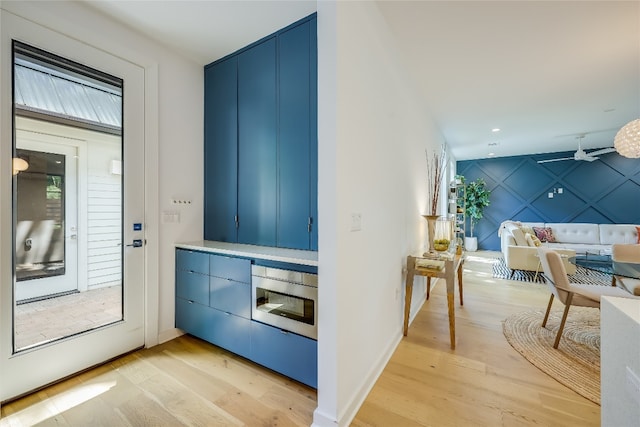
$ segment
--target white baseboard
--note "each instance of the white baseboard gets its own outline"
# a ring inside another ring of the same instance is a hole
[[[168,330],[164,331],[158,335],[158,344],[161,344],[183,335],[185,334],[183,331],[177,328],[175,328]]]

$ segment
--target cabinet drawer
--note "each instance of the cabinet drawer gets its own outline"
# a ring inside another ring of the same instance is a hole
[[[203,274],[209,274],[209,254],[207,253],[180,249],[176,249],[176,269],[191,271]]]
[[[208,273],[212,276],[228,279],[244,283],[251,283],[251,261],[247,259],[234,258],[217,255],[210,255],[209,265],[209,269]]]
[[[204,305],[209,305],[209,295],[210,291],[209,286],[209,276],[185,270],[176,270],[176,297],[197,302]]]
[[[211,324],[205,339],[218,346],[226,349],[234,353],[248,358],[250,353],[251,320],[210,308],[211,312]]]
[[[210,277],[209,288],[210,295],[209,298],[209,305],[214,308],[240,316],[249,319],[251,318],[251,285],[247,283],[243,283],[217,277]]]
[[[250,359],[258,363],[317,389],[317,341],[288,332],[253,321],[251,325],[251,354]]]
[[[190,334],[206,340],[209,328],[212,323],[212,313],[213,309],[203,305],[185,300],[181,298],[176,298],[175,326],[180,329]]]

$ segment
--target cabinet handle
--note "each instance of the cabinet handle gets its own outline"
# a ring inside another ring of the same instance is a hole
[[[312,225],[313,221],[312,217],[308,217],[308,232],[311,232],[312,230]]]
[[[235,227],[238,228],[239,228],[239,219],[238,215],[235,215],[234,217]]]
[[[190,304],[193,304],[195,302],[192,300],[188,300],[189,305]]]
[[[280,333],[285,335],[289,335],[289,332],[285,330],[280,330]]]

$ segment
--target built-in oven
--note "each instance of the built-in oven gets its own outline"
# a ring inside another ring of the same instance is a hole
[[[252,319],[270,325],[317,340],[317,302],[318,298],[317,285],[317,274],[299,272],[256,265],[252,265]]]

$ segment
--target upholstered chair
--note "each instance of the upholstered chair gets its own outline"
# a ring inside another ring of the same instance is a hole
[[[640,265],[640,244],[612,244],[612,258],[613,262],[632,263],[636,263]],[[613,275],[612,281],[612,285],[615,286],[619,285],[632,294],[636,296],[640,296],[640,279],[631,278],[617,275]]]
[[[554,298],[558,298],[565,306],[560,324],[553,347],[557,349],[559,344],[569,310],[571,306],[578,306],[600,308],[600,300],[602,296],[610,296],[630,298],[639,298],[620,288],[611,286],[604,286],[570,283],[560,255],[553,250],[543,247],[538,247],[538,253],[545,277],[551,291],[551,294],[545,316],[542,323],[542,327],[545,327],[548,319]]]

